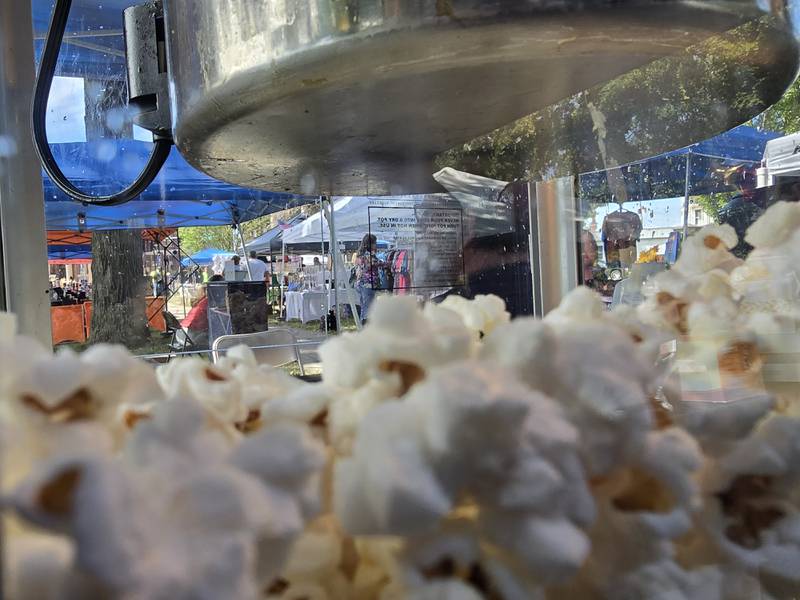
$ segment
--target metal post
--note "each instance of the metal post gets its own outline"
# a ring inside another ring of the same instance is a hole
[[[31,117],[30,110],[35,79],[31,9],[30,3],[17,0],[0,0],[0,233],[2,256],[0,287],[4,287],[4,309],[16,313],[20,332],[34,337],[47,346],[52,345],[51,330],[43,190],[40,164],[34,149],[30,129]]]
[[[341,255],[339,251],[338,243],[334,246],[333,236],[329,235],[329,249],[331,256],[332,266],[332,273],[331,280],[336,283],[332,287],[337,326],[342,322],[340,304],[338,301],[339,279],[334,275],[339,272],[347,273],[342,264],[342,270],[337,269],[337,265],[341,260]],[[335,214],[332,201],[330,196],[326,196],[329,217],[328,222],[330,231],[335,231]],[[354,315],[354,320],[360,328],[360,322],[358,322],[358,316],[354,310],[355,305],[349,295],[348,300],[351,306],[351,310]],[[349,285],[349,280],[345,282],[345,286]]]
[[[691,151],[688,151],[686,155],[685,176],[685,191],[684,204],[683,227],[683,240],[686,240],[688,233],[688,224],[689,202],[691,166]]]
[[[323,215],[323,208],[324,196],[318,196],[318,206],[320,213],[320,225],[322,262],[322,286],[326,297],[325,305],[326,309],[323,321],[324,323],[324,332],[326,336],[328,333],[328,319],[327,317],[330,311],[330,292],[325,287],[325,269],[324,265],[325,249]],[[338,322],[338,313],[337,315],[337,324]]]
[[[250,265],[248,259],[248,255],[241,228],[238,222],[235,225],[235,229],[238,235],[242,248],[246,270],[248,275],[248,279],[252,282],[252,275]]]
[[[180,245],[179,229],[175,228],[175,245],[177,248],[176,254],[177,262],[177,266],[180,276],[180,282],[182,293],[182,301],[184,316],[189,313],[186,310],[186,278],[183,266]],[[196,271],[192,270],[194,274]]]
[[[531,275],[533,315],[542,316],[541,282],[539,262],[540,258],[539,254],[538,215],[536,195],[536,183],[528,182],[527,189],[529,213],[529,232],[528,236],[529,250],[529,260]]]
[[[332,250],[333,262],[333,279],[335,283],[334,292],[334,300],[338,308],[338,299],[339,279],[338,272],[347,273],[339,251],[334,219],[334,211],[332,203],[329,198],[325,206],[325,211],[324,215],[328,223],[329,231],[329,243]],[[354,298],[353,288],[351,288],[348,279],[343,279],[343,286],[348,295],[348,302],[352,311],[357,329],[361,329],[362,325],[356,306]],[[334,247],[337,252],[333,252]]]
[[[284,301],[283,303],[284,295],[285,269],[286,249],[285,242],[282,234],[281,257],[281,275],[279,285],[279,314],[283,314],[284,306]],[[288,315],[285,315],[285,322],[288,322]]]
[[[543,316],[559,305],[564,296],[578,285],[578,266],[576,214],[574,187],[574,179],[569,177],[535,183],[535,194],[530,196],[530,202],[536,206],[531,206],[532,232],[536,245],[533,255],[538,259],[534,267],[534,309],[537,316]]]
[[[162,261],[161,276],[160,278],[162,287],[161,294],[155,296],[153,302],[156,303],[159,296],[163,294],[164,302],[164,310],[169,311],[169,298],[170,300],[168,269],[169,263],[168,250],[166,246],[166,240],[159,239],[158,244],[162,251]]]

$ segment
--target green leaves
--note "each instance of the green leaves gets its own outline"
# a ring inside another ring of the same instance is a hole
[[[776,34],[765,21],[756,21],[701,43],[676,56],[651,63],[603,85],[578,94],[438,156],[435,163],[439,169],[448,166],[506,181],[543,179],[596,170],[643,159],[705,139],[749,120],[781,96],[789,81],[774,77],[776,58],[764,55],[768,37]],[[796,83],[773,109],[764,114],[764,127],[800,129],[800,110]],[[589,110],[590,103],[603,115],[606,162],[601,157],[597,132]]]

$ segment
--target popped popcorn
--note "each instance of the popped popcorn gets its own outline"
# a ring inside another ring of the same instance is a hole
[[[755,249],[743,263],[728,251],[739,242],[730,226],[707,226],[687,240],[674,268],[656,276],[644,305],[606,310],[597,294],[579,287],[544,319],[510,319],[502,300],[493,296],[455,297],[421,307],[410,297],[379,298],[363,331],[336,337],[322,345],[323,383],[309,384],[263,364],[244,346],[233,348],[215,365],[197,358],[178,360],[154,370],[118,347],[99,346],[80,354],[50,351],[14,333],[13,318],[0,314],[0,360],[12,367],[0,373],[0,447],[5,459],[2,496],[9,558],[5,574],[14,597],[54,599],[117,597],[127,600],[181,598],[303,600],[385,600],[449,598],[484,600],[651,600],[785,600],[800,587],[800,395],[791,368],[800,313],[792,277],[800,276],[800,207],[777,204],[746,233]]]
[[[194,401],[176,399],[157,405],[151,418],[134,427],[126,453],[116,456],[89,448],[81,452],[76,451],[45,461],[5,499],[25,520],[71,537],[75,548],[73,568],[89,576],[92,584],[113,594],[146,598],[170,598],[176,590],[204,597],[253,598],[259,586],[276,576],[282,567],[292,543],[319,506],[318,472],[323,462],[323,451],[303,426],[289,423],[269,426],[231,451],[216,430],[206,428],[206,414]]]
[[[589,549],[581,528],[594,518],[593,506],[577,455],[577,434],[549,398],[515,383],[510,375],[497,377],[497,369],[476,361],[437,369],[400,403],[381,404],[368,413],[359,430],[352,457],[337,462],[334,485],[335,510],[345,529],[352,534],[414,535],[434,531],[457,505],[457,500],[466,493],[482,508],[476,526],[488,542],[499,548],[530,571],[557,579],[577,569]],[[533,552],[538,546],[547,551]]]
[[[733,561],[749,569],[758,569],[768,575],[800,585],[800,510],[797,505],[800,476],[800,420],[791,417],[772,415],[767,418],[747,437],[731,448],[729,452],[709,463],[703,475],[702,486],[707,495],[705,521],[710,536],[719,549]]]
[[[471,301],[457,295],[450,295],[441,302],[440,306],[459,314],[468,328],[479,336],[488,334],[499,325],[509,322],[511,316],[506,310],[505,303],[499,297],[491,295],[476,295]]]

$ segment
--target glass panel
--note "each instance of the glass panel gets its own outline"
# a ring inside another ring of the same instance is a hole
[[[800,137],[779,137],[800,130],[800,81],[793,82],[798,54],[788,16],[797,16],[798,2],[513,2],[370,0],[167,0],[172,77],[176,146],[156,182],[131,203],[105,208],[73,201],[44,180],[52,347],[83,352],[38,353],[0,318],[3,484],[27,480],[14,494],[2,489],[5,509],[53,534],[11,526],[3,538],[27,552],[4,551],[12,585],[31,589],[8,597],[409,598],[529,599],[794,598],[800,586],[800,392]],[[47,111],[49,142],[70,180],[96,194],[113,194],[137,176],[154,142],[129,108],[120,11],[134,2],[76,0]],[[9,268],[7,160],[22,143],[0,129],[0,197],[4,236],[0,266]],[[52,0],[34,0],[35,50],[39,54]],[[154,371],[105,342],[118,343],[161,368]],[[209,178],[197,166],[241,187]]]

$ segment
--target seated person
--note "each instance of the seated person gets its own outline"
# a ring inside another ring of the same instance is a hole
[[[200,295],[187,315],[181,321],[181,326],[187,330],[193,343],[198,346],[208,345],[208,298],[206,294],[206,287],[202,286]],[[215,275],[210,278],[209,282],[225,281],[223,275]]]

